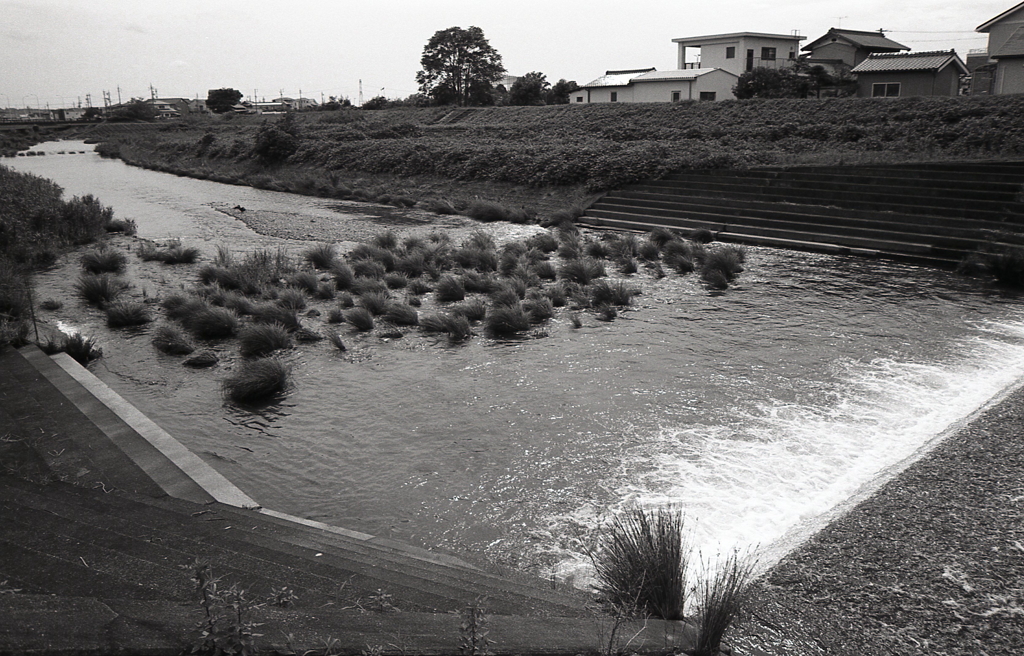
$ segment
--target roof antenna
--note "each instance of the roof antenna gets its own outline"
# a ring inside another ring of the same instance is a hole
[[[837,18],[837,29],[841,29],[841,23],[844,18],[850,18],[847,16],[840,16],[835,18]]]

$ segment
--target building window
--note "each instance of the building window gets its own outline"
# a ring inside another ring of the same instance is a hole
[[[872,86],[872,97],[900,97],[901,83],[874,83]]]
[[[736,50],[735,46],[727,46],[726,49],[726,56],[725,54],[726,59],[731,59],[735,58]]]
[[[716,92],[710,92],[704,91],[706,92],[700,92],[699,97],[700,101],[716,101]]]
[[[610,95],[610,102],[617,102],[617,92],[611,92]]]
[[[672,91],[671,94],[672,102],[679,102],[681,98],[681,92],[679,91]]]
[[[768,61],[774,61],[776,58],[776,48],[766,47],[762,47],[761,52],[761,59]]]
[[[581,103],[583,102],[583,96],[577,96],[576,98],[576,102]]]
[[[789,59],[792,60],[796,59],[796,52],[794,51],[790,51],[789,54]]]

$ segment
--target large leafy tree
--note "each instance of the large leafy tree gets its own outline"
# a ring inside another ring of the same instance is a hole
[[[479,27],[466,28],[452,27],[435,33],[425,46],[421,60],[422,70],[417,73],[416,78],[422,92],[430,96],[439,104],[454,104],[461,105],[486,104],[490,97],[491,88],[505,71],[500,54],[490,45]]]
[[[206,103],[209,110],[215,113],[225,113],[231,110],[242,98],[242,93],[232,88],[223,88],[210,90],[209,89]]]
[[[581,88],[575,81],[568,81],[564,79],[559,79],[545,94],[545,99],[547,104],[565,104],[569,103],[571,93]]]

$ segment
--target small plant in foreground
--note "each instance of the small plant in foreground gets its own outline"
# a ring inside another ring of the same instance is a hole
[[[440,278],[435,287],[435,300],[439,302],[445,302],[460,301],[465,298],[465,289],[463,281],[458,277],[448,274]]]
[[[741,556],[738,552],[734,552],[718,563],[706,562],[701,557],[702,573],[695,587],[697,612],[697,644],[694,652],[695,656],[713,656],[719,653],[723,636],[730,625],[740,613],[749,597],[749,591],[756,562],[748,556]],[[714,572],[710,571],[714,565]]]
[[[597,575],[597,591],[610,606],[620,608],[634,608],[643,614],[670,620],[682,619],[689,554],[683,535],[683,516],[681,511],[673,508],[660,508],[651,510],[635,507],[616,516],[608,526],[600,540],[597,551],[589,554]]]
[[[327,332],[328,339],[331,343],[338,351],[345,352],[347,349],[342,339],[341,335],[337,332],[332,330]]]
[[[113,219],[108,221],[104,227],[107,233],[120,233],[131,236],[137,234],[137,225],[135,221],[131,219]]]
[[[200,339],[215,339],[231,337],[235,334],[238,324],[238,316],[230,309],[202,305],[194,312],[182,318],[182,322],[186,329],[194,336]]]
[[[563,264],[559,272],[559,278],[583,285],[588,284],[595,279],[606,275],[604,266],[600,261],[587,257],[580,257],[582,258],[571,259]]]
[[[63,303],[59,300],[50,298],[48,298],[41,303],[40,308],[46,310],[53,311],[61,309],[63,307]]]
[[[592,284],[589,288],[591,303],[595,306],[600,306],[604,304],[612,305],[625,306],[631,305],[633,297],[640,293],[638,288],[632,286],[622,281],[618,281],[610,283],[604,280],[599,280]]]
[[[233,401],[240,403],[252,403],[260,401],[283,391],[287,386],[290,374],[289,368],[279,360],[272,358],[259,359],[243,362],[236,372],[223,381],[222,386],[225,395]]]
[[[292,348],[293,344],[291,335],[286,327],[278,323],[261,323],[251,325],[244,328],[239,335],[240,353],[245,357],[260,357],[268,355],[275,350]]]
[[[107,325],[113,328],[135,326],[143,325],[152,321],[152,317],[144,304],[133,301],[116,301],[106,306]]]
[[[410,305],[394,302],[387,302],[383,315],[386,320],[396,325],[414,326],[418,324],[418,312]]]
[[[387,311],[390,302],[389,295],[386,291],[366,292],[360,296],[360,305],[375,316],[379,316],[383,314]]]
[[[276,323],[282,325],[290,330],[296,330],[299,326],[299,320],[295,310],[290,309],[271,303],[266,303],[257,305],[251,307],[250,313],[255,321],[263,323]]]
[[[261,635],[253,631],[260,625],[251,619],[252,612],[265,604],[249,600],[246,591],[234,585],[226,589],[219,588],[220,578],[213,576],[211,565],[196,559],[192,564],[184,567],[191,570],[196,584],[196,589],[204,615],[197,627],[201,639],[192,645],[189,653],[240,656],[253,656],[257,652],[254,639]]]
[[[487,656],[491,653],[490,648],[492,641],[487,637],[489,632],[487,628],[488,618],[481,599],[477,599],[474,603],[466,607],[462,612],[462,620],[459,627],[460,633],[460,653],[464,656]]]

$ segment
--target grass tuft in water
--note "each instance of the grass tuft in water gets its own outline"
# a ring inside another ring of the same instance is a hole
[[[88,303],[98,306],[102,306],[113,301],[129,286],[124,280],[109,273],[93,274],[87,274],[81,275],[75,286],[76,290]]]
[[[274,358],[264,358],[242,362],[236,371],[222,382],[222,388],[226,397],[237,403],[253,403],[261,401],[273,396],[285,390],[289,381],[290,371],[287,365]]]
[[[155,329],[152,341],[155,348],[164,353],[171,355],[188,355],[194,351],[195,347],[188,338],[187,334],[177,326],[168,324],[159,326]]]
[[[107,305],[105,309],[108,326],[112,328],[126,327],[143,325],[152,321],[152,317],[147,307],[142,303],[134,301],[116,301]]]
[[[695,656],[714,656],[720,653],[722,639],[730,625],[739,615],[749,600],[749,593],[756,561],[749,557],[734,552],[718,563],[704,562],[702,557],[702,572],[695,587],[697,614],[697,642],[694,652]]]
[[[263,357],[277,350],[293,348],[292,338],[289,331],[284,325],[277,323],[258,323],[247,326],[239,332],[240,354],[245,357]]]

